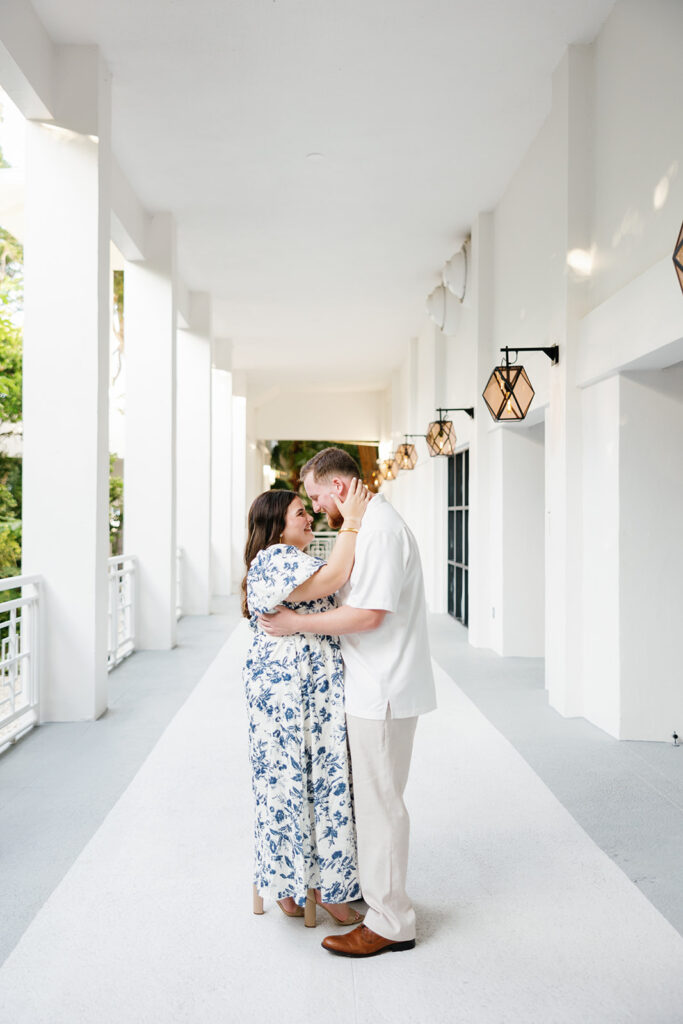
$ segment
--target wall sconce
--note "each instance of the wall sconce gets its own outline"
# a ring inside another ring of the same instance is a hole
[[[546,347],[510,349],[508,346],[500,350],[505,353],[505,365],[495,367],[483,392],[483,397],[494,421],[521,420],[525,418],[535,393],[524,367],[515,365],[510,359],[510,351],[515,352],[515,361],[520,351],[543,351],[555,366],[559,360],[559,346]]]
[[[460,311],[460,303],[442,282],[428,297],[426,303],[426,310],[429,316],[437,325],[442,332],[450,335],[455,333],[459,321]]]
[[[468,266],[467,255],[467,242],[465,242],[458,251],[447,262],[444,267],[442,277],[445,285],[451,294],[455,296],[459,303],[463,303],[466,291]]]
[[[379,472],[383,480],[390,481],[394,480],[398,476],[399,466],[395,456],[392,456],[379,464]]]
[[[431,456],[449,456],[454,454],[457,440],[452,421],[445,419],[443,414],[452,411],[462,411],[467,413],[470,417],[474,419],[474,407],[469,407],[438,408],[439,418],[429,424],[426,436],[426,440]]]
[[[683,224],[682,224],[675,247],[673,256],[673,260],[680,286],[683,291]]]
[[[395,457],[400,470],[413,470],[418,461],[418,457],[415,445],[407,441],[409,437],[425,436],[426,435],[408,434],[404,434],[405,441],[398,446]]]

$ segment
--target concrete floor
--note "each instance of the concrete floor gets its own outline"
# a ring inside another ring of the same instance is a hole
[[[433,656],[496,728],[505,736],[595,842],[614,861],[679,932],[683,935],[683,747],[667,743],[617,741],[583,719],[565,719],[549,707],[543,680],[543,659],[500,658],[491,652],[470,648],[466,629],[447,615],[430,617],[430,638]]]
[[[240,665],[245,638],[242,625],[223,643],[239,616],[235,604],[220,617],[181,620],[181,647],[167,654],[137,654],[112,674],[111,711],[95,724],[42,726],[0,759],[0,956],[0,1019],[19,1024],[139,1024],[225,1024],[233,1021],[426,1022],[550,1024],[679,1024],[683,1019],[683,940],[664,918],[682,924],[672,895],[680,893],[679,845],[668,837],[681,834],[681,751],[664,745],[618,744],[583,721],[566,721],[547,708],[538,661],[504,659],[468,647],[464,630],[445,616],[432,620],[433,653],[439,665],[440,710],[420,722],[408,798],[414,824],[410,882],[420,921],[416,951],[365,962],[341,961],[318,950],[323,928],[310,933],[270,909],[264,919],[249,914],[250,802]]]
[[[0,756],[0,964],[123,793],[177,711],[186,700],[240,618],[236,597],[219,616],[182,618],[179,623],[178,646],[171,652],[139,652],[125,661],[109,675],[109,709],[97,722],[46,724],[35,729]]]

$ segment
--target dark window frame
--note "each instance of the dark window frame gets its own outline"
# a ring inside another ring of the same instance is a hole
[[[448,546],[447,551],[447,579],[448,613],[467,628],[469,620],[469,446],[458,451],[448,458],[447,521]]]

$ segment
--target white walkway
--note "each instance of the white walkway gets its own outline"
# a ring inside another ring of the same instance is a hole
[[[583,832],[521,758],[443,673],[439,673],[440,710],[421,721],[408,797],[413,817],[412,891],[420,919],[417,949],[360,962],[328,956],[318,945],[329,929],[323,920],[314,932],[272,908],[260,919],[250,913],[250,798],[242,692],[239,671],[246,628],[240,625],[87,847],[46,903],[0,971],[0,1020],[21,1024],[222,1024],[250,1021],[304,1024],[308,1022],[452,1024],[676,1024],[683,1021],[683,939]]]

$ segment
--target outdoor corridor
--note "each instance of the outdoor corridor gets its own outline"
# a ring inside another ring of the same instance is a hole
[[[675,1024],[683,1020],[683,937],[595,843],[506,738],[441,668],[436,667],[440,708],[420,721],[407,797],[412,819],[410,887],[418,915],[418,944],[414,951],[359,961],[335,958],[319,948],[332,923],[321,911],[315,931],[267,906],[263,918],[251,915],[251,805],[240,667],[248,631],[233,610],[222,621],[214,617],[214,630],[198,644],[210,656],[217,623],[232,631],[206,670],[198,656],[192,664],[198,680],[0,967],[0,1019],[13,1024],[229,1024],[231,1021],[279,1022],[279,1024]],[[434,652],[455,676],[460,664],[470,684],[493,671],[503,675],[515,667],[508,661],[457,642],[458,632],[445,616],[434,619]],[[111,677],[127,678],[129,706],[155,660],[183,658],[183,647],[173,653],[135,655]],[[0,758],[0,794],[22,745]],[[72,727],[50,726],[36,731],[24,744],[38,750],[42,734]],[[117,714],[86,724],[96,756],[96,732]],[[183,620],[184,638],[196,636],[204,619]],[[23,836],[3,831],[2,846],[15,852]],[[119,735],[120,745],[140,734],[141,725]],[[441,657],[444,632],[450,630],[449,659]],[[76,830],[75,815],[62,820],[63,831]],[[100,757],[116,759],[113,746],[104,745]]]

